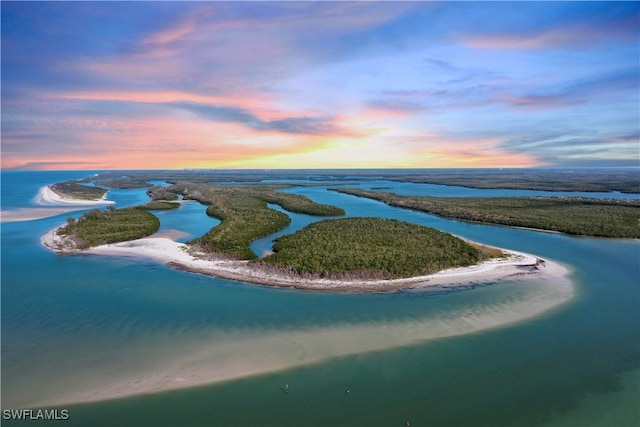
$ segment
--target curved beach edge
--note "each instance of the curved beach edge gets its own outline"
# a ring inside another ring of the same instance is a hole
[[[89,206],[111,204],[115,204],[115,201],[106,200],[106,194],[99,199],[90,200],[86,199],[80,199],[62,196],[54,191],[50,186],[45,186],[40,188],[40,189],[34,200],[38,205],[53,206]]]
[[[70,198],[61,196],[51,189],[49,185],[40,188],[39,193],[34,197],[34,202],[43,207],[34,207],[6,210],[0,210],[0,222],[4,223],[29,221],[47,218],[67,213],[86,209],[93,206],[101,206],[115,204],[115,201],[106,200],[106,193],[101,199],[91,200]]]
[[[195,252],[187,246],[165,237],[150,237],[119,243],[98,246],[81,251],[76,249],[66,238],[57,234],[58,227],[46,233],[40,240],[43,245],[56,253],[63,254],[81,253],[95,255],[141,257],[154,260],[181,271],[203,274],[225,279],[262,285],[317,291],[350,292],[383,292],[434,287],[457,287],[474,284],[489,283],[508,279],[564,277],[568,272],[567,268],[553,261],[540,258],[531,254],[498,248],[507,255],[502,258],[494,258],[475,265],[444,270],[429,275],[398,279],[376,280],[344,280],[317,278],[309,278],[284,274],[264,266],[244,260],[230,260],[208,254]]]

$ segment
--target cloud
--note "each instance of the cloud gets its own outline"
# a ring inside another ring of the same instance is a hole
[[[91,6],[71,2],[63,4],[8,4],[2,27],[2,132],[3,164],[33,164],[96,161],[103,167],[157,167],[191,167],[217,165],[337,164],[434,166],[467,165],[534,165],[597,154],[605,158],[627,156],[637,137],[638,92],[638,5],[594,3],[528,4],[389,2],[150,2],[118,4],[105,2]],[[566,138],[565,152],[547,139]]]
[[[636,11],[624,17],[609,19],[606,14],[593,15],[588,18],[579,17],[572,21],[559,22],[554,25],[545,28],[541,27],[525,30],[506,29],[497,34],[469,33],[458,36],[459,42],[468,47],[479,49],[498,49],[531,50],[554,48],[593,48],[607,43],[623,41],[633,42],[638,40],[638,29],[640,25],[640,14],[635,7]]]
[[[633,143],[637,144],[640,143],[640,132],[636,132],[636,133],[624,135],[614,136],[610,137],[606,139],[607,142],[622,143]]]
[[[184,102],[165,104],[197,114],[202,117],[216,121],[239,123],[254,130],[261,131],[273,131],[297,134],[320,135],[329,135],[345,132],[339,130],[330,118],[318,117],[290,117],[274,120],[263,120],[256,115],[247,110],[239,108],[224,106],[207,105]]]
[[[168,92],[107,92],[49,93],[46,96],[52,99],[64,99],[86,101],[144,104],[175,108],[190,112],[208,120],[241,124],[253,130],[260,131],[270,131],[299,134],[326,135],[336,134],[347,135],[357,135],[337,126],[335,117],[323,116],[289,116],[285,112],[273,110],[267,107],[267,101],[261,102],[257,99],[244,99],[237,97],[207,96],[174,91]]]
[[[142,40],[143,44],[157,45],[171,43],[182,39],[186,36],[194,31],[196,27],[195,21],[193,19],[189,19],[179,23],[168,28],[149,35]]]
[[[99,169],[100,163],[98,162],[84,161],[31,161],[21,163],[17,162],[9,163],[6,166],[3,161],[2,169],[9,170],[84,170],[92,170]]]
[[[631,98],[640,99],[640,69],[626,69],[603,75],[598,75],[587,78],[539,89],[535,92],[529,94],[517,96],[497,94],[496,98],[503,102],[519,108],[532,109],[541,109],[574,106],[592,103],[606,99],[620,100],[621,95],[627,99]]]
[[[537,135],[532,135],[506,139],[499,145],[500,150],[510,153],[527,153],[535,156],[545,163],[561,166],[580,166],[583,160],[582,166],[596,165],[598,159],[602,161],[601,166],[633,166],[638,164],[638,134],[616,135],[603,135],[593,132],[584,131],[580,133],[546,133],[542,131]]]
[[[391,116],[406,116],[426,111],[424,106],[418,102],[405,99],[383,99],[375,99],[367,101],[364,105],[367,110],[387,114]]]

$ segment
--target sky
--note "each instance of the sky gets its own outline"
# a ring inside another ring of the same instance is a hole
[[[496,167],[607,167],[640,166],[640,2],[162,2],[0,2],[1,11],[1,169],[64,170],[223,168],[473,168]]]

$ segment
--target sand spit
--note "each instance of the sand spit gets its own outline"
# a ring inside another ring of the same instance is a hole
[[[53,208],[25,208],[13,210],[4,210],[0,211],[0,222],[16,222],[36,220],[46,218],[80,210],[86,209],[86,207],[63,207],[57,208],[51,207]]]
[[[51,206],[87,206],[111,204],[116,204],[112,201],[106,200],[106,194],[100,199],[93,200],[79,199],[64,197],[55,192],[50,186],[43,186],[34,200],[37,204]]]
[[[502,249],[508,257],[489,260],[473,266],[448,269],[434,274],[409,278],[386,280],[343,280],[299,277],[272,271],[272,269],[244,260],[232,260],[212,257],[208,254],[195,252],[184,244],[176,242],[166,237],[151,237],[120,243],[103,245],[80,251],[66,237],[57,235],[57,228],[45,234],[41,239],[42,244],[55,252],[68,254],[79,253],[102,255],[142,257],[152,259],[176,269],[238,281],[273,286],[320,291],[353,292],[378,292],[429,287],[455,287],[475,283],[484,283],[516,278],[561,277],[566,273],[566,269],[556,263],[529,254]]]
[[[106,195],[102,198],[98,200],[86,200],[63,197],[53,191],[48,185],[40,189],[34,200],[38,204],[46,207],[23,208],[14,210],[4,210],[0,211],[0,222],[16,222],[36,220],[59,215],[75,211],[83,210],[93,206],[101,206],[116,203],[105,199]]]

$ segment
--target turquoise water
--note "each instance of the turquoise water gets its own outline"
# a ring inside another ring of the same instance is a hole
[[[504,309],[538,295],[537,284],[521,281],[447,292],[402,292],[390,294],[337,294],[275,289],[180,272],[141,259],[88,256],[56,256],[40,246],[40,235],[63,222],[66,215],[33,221],[2,224],[2,409],[52,407],[49,403],[114,380],[162,372],[179,363],[206,368],[244,358],[258,365],[275,356],[291,363],[280,370],[221,383],[101,402],[56,406],[69,409],[70,419],[64,425],[147,426],[402,426],[408,420],[412,426],[632,426],[639,425],[640,375],[640,245],[635,241],[591,239],[451,221],[329,191],[322,187],[287,189],[320,202],[342,206],[350,216],[377,216],[395,218],[431,226],[485,243],[532,253],[557,260],[572,269],[575,297],[564,305],[531,319],[461,335],[460,319],[478,319],[485,315],[505,316]],[[84,173],[24,173],[8,177],[2,172],[2,209],[28,207],[41,185],[88,175]],[[176,211],[159,213],[163,230],[178,229],[195,236],[216,224],[198,203],[187,203]],[[146,201],[144,190],[118,190],[108,194],[120,206]],[[292,231],[319,218],[292,214]],[[253,243],[256,253],[269,249],[273,235]],[[449,328],[451,335],[429,340],[430,333]],[[447,187],[452,197],[469,189]],[[341,351],[352,344],[355,351]]]

